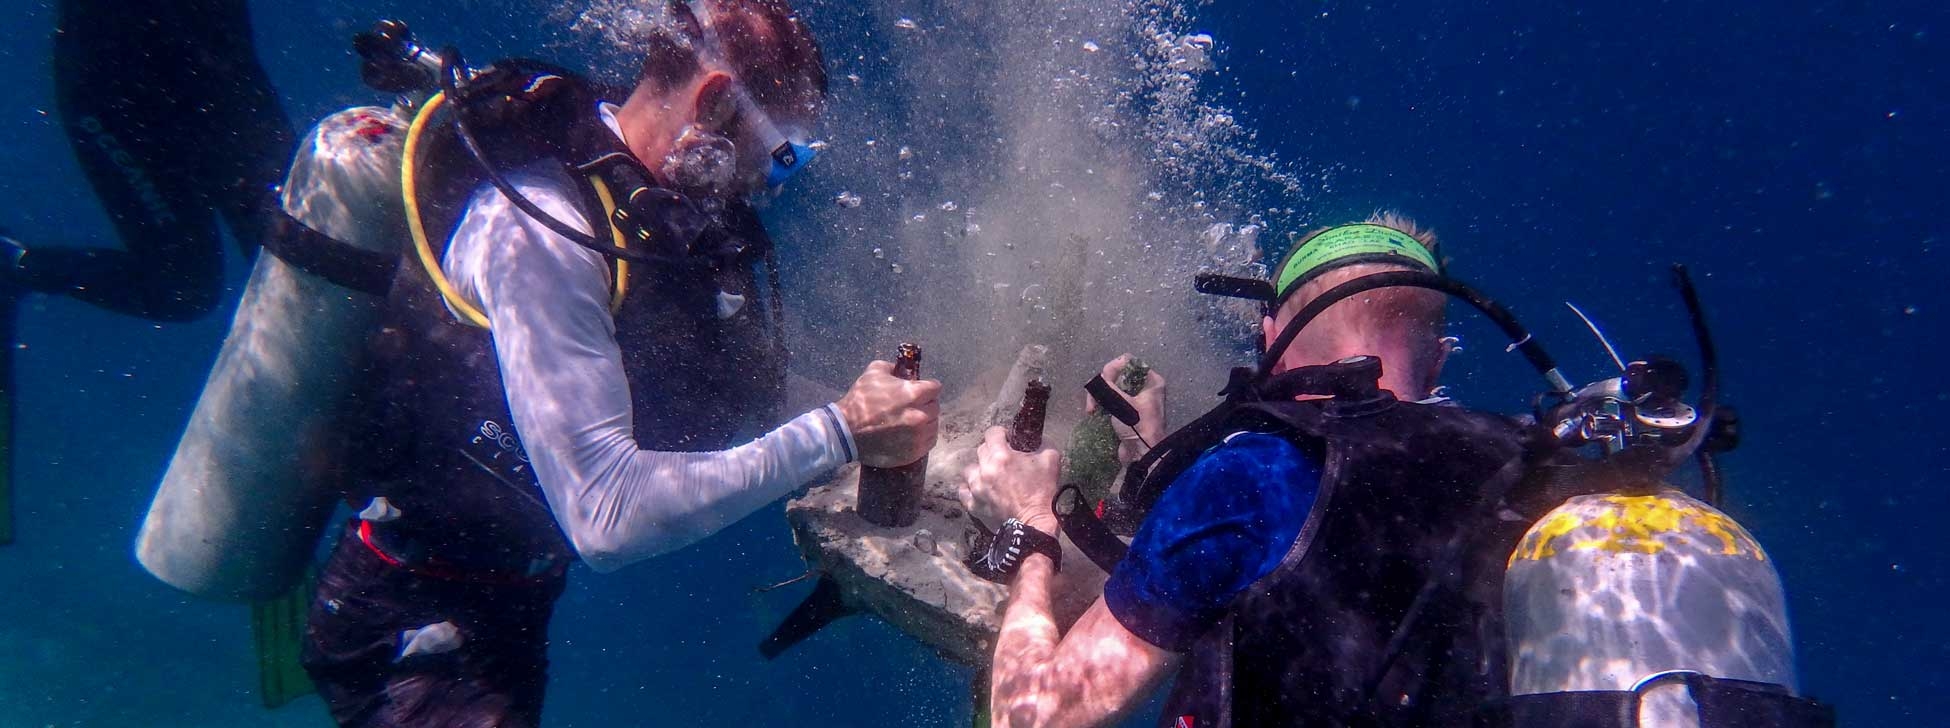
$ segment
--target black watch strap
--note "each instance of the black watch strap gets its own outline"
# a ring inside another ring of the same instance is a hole
[[[1030,554],[1039,553],[1048,556],[1060,572],[1062,550],[1056,537],[1029,526],[1019,519],[1011,518],[1004,522],[994,536],[986,536],[976,543],[976,548],[963,563],[975,575],[995,583],[1007,583],[1020,568],[1023,562]]]

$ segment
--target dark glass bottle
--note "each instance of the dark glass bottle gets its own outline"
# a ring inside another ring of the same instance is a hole
[[[869,522],[884,527],[905,527],[913,524],[917,517],[920,498],[925,484],[928,459],[925,455],[921,459],[906,465],[888,468],[861,467],[859,483],[857,509],[862,517]],[[893,369],[894,376],[912,381],[920,380],[921,349],[915,344],[904,343],[899,346]]]
[[[1034,453],[1042,448],[1043,433],[1051,387],[1039,378],[1027,383],[1021,405],[1015,416],[1007,436],[1008,445],[1017,452]]]

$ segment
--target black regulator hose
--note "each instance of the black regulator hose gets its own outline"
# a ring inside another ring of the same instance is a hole
[[[1282,331],[1261,357],[1258,373],[1262,379],[1269,375],[1301,330],[1335,303],[1372,290],[1391,287],[1413,287],[1436,291],[1464,301],[1483,313],[1510,339],[1512,348],[1521,352],[1531,365],[1545,379],[1552,393],[1569,396],[1573,387],[1558,369],[1553,358],[1507,308],[1455,279],[1424,271],[1392,271],[1367,275],[1334,287],[1307,304]]]
[[[1717,352],[1697,291],[1686,267],[1676,262],[1672,267],[1674,282],[1686,307],[1699,354],[1702,371],[1702,386],[1695,429],[1681,452],[1696,454],[1704,481],[1706,501],[1718,507],[1723,496],[1723,484],[1711,454],[1703,445],[1716,426],[1720,383],[1720,374]]]

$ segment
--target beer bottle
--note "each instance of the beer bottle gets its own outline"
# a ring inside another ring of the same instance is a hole
[[[888,468],[861,467],[856,508],[861,516],[870,523],[885,527],[905,527],[913,524],[917,517],[919,503],[925,483],[928,459],[924,454],[919,460],[906,465]],[[920,380],[920,347],[911,343],[903,343],[898,348],[893,370],[893,376],[912,381]]]
[[[1021,405],[1015,416],[1007,436],[1007,442],[1011,448],[1019,452],[1032,453],[1042,449],[1043,433],[1051,387],[1040,379],[1033,379],[1026,386]]]

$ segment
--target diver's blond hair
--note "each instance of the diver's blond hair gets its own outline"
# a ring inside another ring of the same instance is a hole
[[[1377,225],[1395,230],[1410,236],[1433,254],[1439,254],[1439,242],[1434,232],[1399,211],[1385,208],[1374,211],[1360,223]],[[1340,225],[1327,225],[1316,228],[1294,241],[1293,250],[1297,250],[1319,235]]]
[[[1399,211],[1390,209],[1378,209],[1363,222],[1393,229],[1408,235],[1433,253],[1438,251],[1438,241],[1433,231],[1422,226],[1414,220]]]

